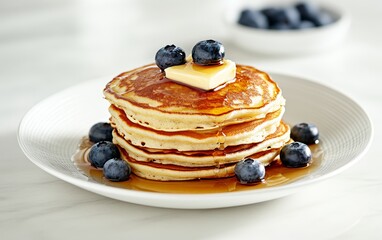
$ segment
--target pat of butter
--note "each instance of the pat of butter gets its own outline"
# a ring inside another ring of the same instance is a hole
[[[234,62],[229,60],[224,60],[222,64],[220,65],[201,66],[196,64],[191,61],[187,61],[185,64],[173,66],[165,69],[165,74],[167,78],[183,84],[198,88],[205,90],[210,90],[216,88],[216,87],[234,79],[236,75],[236,66]]]

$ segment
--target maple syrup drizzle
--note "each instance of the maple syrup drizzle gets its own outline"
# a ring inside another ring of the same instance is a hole
[[[77,151],[73,156],[72,160],[76,166],[89,180],[110,186],[134,190],[165,193],[187,193],[191,194],[214,193],[218,193],[262,189],[283,185],[300,179],[314,172],[322,162],[324,158],[324,153],[321,144],[311,145],[309,146],[312,152],[312,162],[308,167],[302,168],[288,168],[283,166],[280,161],[275,161],[266,167],[266,175],[264,181],[261,183],[253,185],[241,185],[235,177],[217,179],[206,179],[186,181],[174,181],[164,182],[145,179],[132,174],[127,182],[112,182],[104,178],[103,175],[102,169],[97,169],[91,166],[85,159],[92,144],[86,137],[81,142]]]

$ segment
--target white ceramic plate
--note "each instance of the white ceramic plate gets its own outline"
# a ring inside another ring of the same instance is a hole
[[[364,155],[370,144],[372,137],[372,125],[365,111],[356,103],[348,97],[330,88],[314,82],[295,77],[278,74],[271,75],[279,84],[287,101],[285,120],[289,123],[308,122],[315,123],[319,128],[325,158],[320,166],[307,176],[292,183],[275,187],[255,190],[210,194],[168,194],[125,189],[108,186],[90,180],[79,171],[71,161],[71,157],[76,150],[81,138],[87,135],[90,126],[99,121],[104,121],[108,120],[107,101],[103,99],[102,90],[105,84],[105,80],[90,81],[70,88],[52,96],[38,104],[29,111],[21,122],[19,130],[19,143],[26,156],[39,167],[49,173],[61,179],[84,189],[112,198],[133,203],[159,207],[193,209],[229,207],[265,201],[282,197],[322,180],[335,175],[349,167]]]

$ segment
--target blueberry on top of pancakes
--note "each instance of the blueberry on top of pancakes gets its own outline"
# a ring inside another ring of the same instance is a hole
[[[199,65],[217,65],[221,64],[225,55],[225,51],[224,47],[220,42],[213,40],[204,40],[199,42],[194,46],[192,50],[192,54],[193,62]]]
[[[167,68],[172,66],[184,64],[186,62],[185,55],[186,57],[184,50],[174,45],[166,45],[166,46],[158,50],[155,56],[155,61],[157,65],[162,71]]]

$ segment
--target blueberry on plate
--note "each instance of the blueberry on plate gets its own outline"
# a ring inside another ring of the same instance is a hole
[[[317,144],[319,140],[319,133],[318,129],[315,124],[307,123],[301,123],[294,125],[291,130],[291,138],[295,141],[301,142],[309,145],[310,144]]]
[[[204,40],[199,42],[194,46],[192,50],[192,54],[193,62],[199,65],[216,65],[221,64],[223,60],[225,55],[225,51],[224,47],[220,42],[213,40],[209,39],[211,40]]]
[[[244,26],[246,26],[256,28],[260,28],[264,29],[268,28],[268,21],[265,15],[258,11],[249,9],[244,9],[241,13],[239,18],[238,23]]]
[[[157,65],[162,71],[167,68],[172,66],[184,64],[186,61],[186,56],[184,50],[174,45],[166,45],[166,46],[158,50],[155,56],[155,61]]]
[[[90,128],[89,133],[89,139],[94,143],[101,141],[112,141],[112,133],[113,129],[110,124],[111,123],[104,122],[100,122],[95,124]]]
[[[264,165],[259,162],[259,161],[251,159],[252,158],[247,158],[237,163],[234,170],[236,176],[240,183],[245,184],[251,184],[260,182],[264,179],[265,175],[265,169]]]
[[[280,159],[284,166],[293,168],[304,167],[308,166],[311,162],[312,156],[311,152],[309,148],[306,144],[299,142],[294,142],[289,144],[288,144],[283,147],[280,152]]]
[[[106,161],[110,160],[108,159],[116,158],[120,157],[120,153],[116,145],[115,146],[112,142],[106,141],[100,141],[93,145],[90,149],[89,153],[88,158],[92,166],[96,167],[97,168],[103,168]]]
[[[104,164],[103,173],[105,178],[111,181],[116,182],[126,181],[129,177],[131,174],[131,168],[129,164],[125,161],[121,159],[115,158],[109,160]]]

